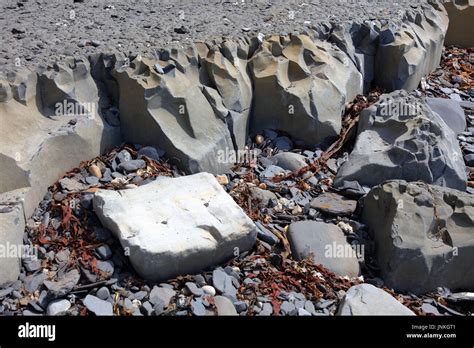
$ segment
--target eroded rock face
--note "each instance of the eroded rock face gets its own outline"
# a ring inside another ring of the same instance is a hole
[[[372,189],[362,201],[363,205],[362,218],[376,242],[376,253],[385,283],[396,290],[417,293],[426,293],[442,286],[451,289],[472,289],[474,285],[474,216],[474,197],[467,193],[422,183],[407,183],[403,181],[390,181]]]
[[[98,89],[90,73],[90,67],[87,60],[71,60],[68,65],[56,66],[39,73],[22,70],[15,74],[10,84],[15,98],[0,104],[0,168],[0,193],[16,189],[27,188],[23,201],[25,216],[29,217],[49,186],[62,174],[86,158],[97,156],[108,148],[120,143],[120,129],[106,124],[100,115]]]
[[[207,172],[179,178],[162,178],[136,189],[121,191],[99,191],[94,198],[94,208],[103,225],[114,233],[128,253],[132,264],[138,273],[146,279],[154,281],[165,280],[183,274],[192,274],[226,261],[251,248],[256,240],[256,227],[243,211],[223,189],[212,175]]]
[[[353,152],[349,155],[349,160],[343,164],[338,173],[334,182],[337,186],[342,185],[344,181],[356,181],[362,185],[372,187],[390,179],[400,179],[408,181],[421,181],[464,191],[466,187],[467,178],[461,151],[454,132],[450,129],[439,115],[434,112],[422,101],[409,97],[403,92],[395,92],[391,94],[382,96],[379,102],[361,113],[357,139]]]
[[[446,45],[452,45],[460,47],[474,47],[474,36],[472,33],[472,24],[474,21],[474,0],[449,0],[443,4],[446,9],[449,16],[449,26],[446,38]]]
[[[97,156],[108,148],[120,143],[120,128],[107,125],[100,115],[98,88],[91,76],[89,62],[85,60],[73,60],[39,72],[32,72],[24,69],[10,75],[10,79],[1,83],[2,89],[6,91],[0,103],[0,197],[0,213],[0,245],[5,246],[10,245],[18,250],[22,247],[25,219],[29,218],[51,184],[59,177],[86,158]],[[19,258],[23,255],[20,250],[17,257],[1,258],[0,284],[16,280],[19,274]]]
[[[345,103],[351,100],[358,94],[362,92],[362,76],[348,57],[336,47],[322,41],[314,41],[304,35],[283,37],[273,36],[264,41],[261,46],[250,60],[250,69],[254,86],[254,99],[251,129],[254,133],[266,129],[279,129],[284,130],[296,138],[311,144],[327,141],[339,134],[341,127],[341,116]],[[326,102],[331,99],[331,103]]]
[[[213,109],[197,84],[191,80],[177,67],[165,74],[160,74],[156,71],[155,64],[167,65],[163,62],[144,59],[134,59],[129,68],[118,68],[114,74],[118,82],[120,93],[120,104],[122,132],[125,140],[131,142],[157,146],[166,151],[168,157],[176,161],[181,167],[192,173],[207,171],[215,173],[224,172],[234,163],[222,163],[218,161],[218,151],[227,149],[234,150],[231,134],[224,119],[215,114]]]
[[[425,5],[423,9],[408,11],[401,22],[393,21],[385,27],[380,28],[379,42],[375,58],[374,70],[375,84],[389,91],[404,89],[410,91],[416,89],[422,78],[437,67],[439,63],[445,35],[448,27],[448,16],[443,6],[438,3],[434,3],[430,5]]]
[[[364,92],[367,92],[371,88],[374,78],[374,64],[378,41],[379,31],[379,26],[374,22],[364,22],[362,23],[356,22],[341,24],[336,25],[331,33],[329,40],[334,43],[344,52],[348,55],[355,65],[358,70],[362,74],[364,83]]]

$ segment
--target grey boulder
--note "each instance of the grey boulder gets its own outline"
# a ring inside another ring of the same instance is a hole
[[[369,232],[375,240],[377,260],[385,283],[396,290],[420,294],[435,290],[439,287],[446,287],[450,289],[474,289],[474,200],[474,196],[467,193],[419,182],[409,183],[402,181],[390,181],[372,189],[362,201],[362,221],[369,227]]]
[[[322,222],[310,221],[293,222],[289,228],[289,239],[293,256],[298,260],[304,259],[311,256],[315,264],[320,264],[336,274],[340,276],[344,276],[355,277],[359,275],[360,269],[356,251],[352,247],[347,241],[344,234],[338,226]]]
[[[335,186],[342,186],[345,182],[356,181],[363,186],[373,187],[387,180],[398,179],[409,181],[422,181],[428,183],[462,190],[466,189],[467,178],[460,148],[455,134],[439,115],[431,110],[422,100],[413,97],[407,96],[406,92],[398,91],[381,97],[378,103],[361,112],[358,134],[354,149],[349,158],[341,167],[334,182]]]

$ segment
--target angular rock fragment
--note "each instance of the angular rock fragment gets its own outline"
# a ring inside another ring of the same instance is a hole
[[[298,260],[304,259],[311,256],[315,264],[321,264],[328,269],[338,275],[354,277],[358,276],[360,271],[358,256],[363,257],[363,255],[358,255],[357,253],[347,241],[342,231],[335,225],[313,221],[293,222],[289,228],[289,239],[293,255]]]
[[[413,316],[416,314],[402,304],[389,294],[383,290],[376,287],[370,284],[361,284],[353,286],[348,290],[339,307],[337,315],[348,316],[356,316],[373,315],[386,316],[390,315],[401,316]]]
[[[383,278],[387,285],[399,291],[405,291],[420,294],[433,291],[438,287],[453,289],[474,289],[474,228],[474,196],[467,193],[419,182],[409,183],[402,181],[390,181],[372,189],[363,200],[362,220],[367,226],[376,243],[376,254]]]
[[[357,207],[357,201],[351,200],[337,194],[333,193],[324,193],[313,199],[311,203],[311,207],[322,211],[328,214],[340,216],[338,215],[352,215],[355,211]]]
[[[134,267],[141,276],[149,280],[165,280],[183,274],[191,274],[226,261],[251,248],[256,241],[256,229],[253,223],[225,191],[213,176],[207,173],[202,173],[178,178],[161,178],[151,183],[133,190],[117,191],[99,191],[94,198],[94,208],[103,225],[113,232],[127,252]]]
[[[408,96],[403,92],[395,92],[382,96],[379,102],[361,113],[356,142],[348,161],[344,163],[338,172],[334,182],[335,186],[342,186],[346,182],[357,181],[360,185],[372,187],[390,179],[400,179],[408,181],[420,181],[465,191],[467,178],[460,148],[456,136],[439,115],[435,113],[421,100]]]

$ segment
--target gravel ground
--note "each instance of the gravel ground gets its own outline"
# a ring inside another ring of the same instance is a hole
[[[173,41],[181,42],[199,40],[206,40],[213,37],[230,37],[255,34],[261,32],[265,34],[276,34],[296,32],[302,33],[319,28],[326,22],[329,29],[332,24],[353,20],[379,20],[383,23],[398,18],[408,9],[427,2],[426,0],[403,0],[395,2],[384,0],[358,1],[352,0],[266,1],[262,0],[214,1],[194,0],[190,1],[152,0],[139,1],[135,0],[19,0],[2,0],[0,7],[0,70],[8,70],[15,66],[34,66],[40,63],[53,62],[60,59],[62,55],[87,55],[112,48],[127,54],[150,54],[154,48],[159,48]]]

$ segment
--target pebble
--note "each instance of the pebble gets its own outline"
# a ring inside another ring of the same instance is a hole
[[[99,179],[103,178],[102,177],[102,174],[100,169],[97,165],[93,164],[89,167],[89,173],[93,176]]]
[[[333,193],[324,193],[319,196],[313,199],[311,203],[311,207],[315,208],[328,214],[340,216],[348,215],[352,215],[355,211],[357,207],[357,201],[348,199],[346,197]]]
[[[201,275],[199,274],[194,276],[194,280],[197,285],[202,288],[202,287],[206,285],[206,281],[204,277]]]
[[[134,300],[142,301],[148,294],[148,292],[146,291],[140,291],[131,295],[130,298]]]
[[[209,285],[203,285],[201,289],[203,290],[206,295],[210,296],[214,296],[216,295],[216,291],[215,288]]]
[[[216,178],[219,184],[224,186],[229,184],[229,180],[227,176],[225,175],[217,175],[217,177]]]
[[[111,303],[103,300],[95,296],[91,295],[87,295],[85,299],[84,298],[83,303],[87,308],[88,310],[98,316],[109,316],[113,315],[113,307]]]
[[[272,306],[270,303],[265,303],[264,302],[263,307],[259,313],[256,315],[261,316],[268,316],[272,315],[273,311],[273,307]]]
[[[62,297],[66,295],[72,291],[72,290],[77,284],[79,282],[80,276],[79,272],[75,269],[74,269],[61,276],[59,273],[57,281],[44,280],[45,287],[49,290],[50,294],[56,297]]]
[[[474,154],[469,154],[470,155],[466,155],[464,158],[467,166],[472,167],[474,167]]]
[[[142,314],[150,316],[151,315],[153,311],[153,307],[150,302],[147,301],[143,303],[140,309],[141,309]]]
[[[88,178],[87,176],[85,180],[87,184],[94,186],[99,184],[99,178],[95,176],[89,176]]]
[[[35,260],[24,260],[23,263],[24,267],[25,265],[26,270],[30,272],[34,272],[40,269],[42,264],[41,260],[37,259],[33,259]]]
[[[162,301],[164,308],[168,307],[172,298],[176,295],[175,291],[171,289],[162,287],[154,286],[149,296],[150,302],[153,304],[159,303],[157,302]]]
[[[282,314],[283,315],[287,315],[285,316],[292,315],[290,316],[296,315],[297,311],[296,307],[294,304],[287,301],[284,301],[281,305],[280,309]]]
[[[47,278],[47,275],[43,273],[39,273],[27,277],[25,281],[25,290],[30,293],[32,293],[38,289],[44,282]]]
[[[50,222],[50,213],[48,212],[46,212],[43,217],[42,221],[42,225],[45,227],[48,227]]]
[[[71,302],[67,300],[64,299],[60,300],[52,301],[48,306],[46,311],[47,315],[52,316],[59,315],[57,314],[65,313],[71,306]]]
[[[103,260],[107,260],[112,256],[112,252],[111,248],[107,245],[102,245],[97,248],[96,251],[99,257]]]
[[[237,291],[236,287],[234,285],[235,278],[227,274],[221,269],[217,269],[213,271],[213,277],[212,279],[214,287],[220,292],[225,295],[231,298],[236,299]]]
[[[113,162],[117,164],[115,165],[122,163],[127,162],[132,160],[132,157],[130,153],[126,150],[121,150],[115,157]],[[113,168],[114,170],[116,169],[114,168]]]
[[[97,291],[96,295],[99,299],[103,300],[107,300],[110,296],[110,292],[108,288],[106,287],[102,287]]]
[[[112,261],[106,261],[98,260],[97,263],[97,268],[101,271],[109,275],[110,277],[114,272],[114,265]]]
[[[316,311],[314,305],[311,301],[306,301],[304,307],[304,309],[312,315],[315,315]]]
[[[238,313],[240,313],[246,311],[248,307],[246,303],[247,302],[241,301],[236,301],[238,302],[234,302],[235,309],[236,309]]]
[[[191,308],[194,315],[199,316],[205,316],[207,313],[207,311],[201,299],[196,299],[191,302]]]
[[[271,245],[275,245],[279,243],[280,241],[278,237],[266,228],[258,221],[256,221],[255,224],[257,227],[257,234],[259,239]]]
[[[149,146],[148,146],[140,149],[137,154],[138,156],[138,158],[143,158],[141,157],[145,156],[153,160],[158,161],[160,160],[160,155],[157,149],[153,147]]]
[[[122,171],[123,172],[133,172],[146,167],[146,163],[144,160],[138,159],[140,160],[132,160],[120,163],[119,167],[118,165],[118,170]]]
[[[195,296],[202,296],[204,293],[203,289],[199,288],[198,288],[196,284],[191,282],[186,282],[185,287]]]
[[[64,178],[60,180],[59,183],[62,189],[67,191],[74,192],[81,191],[87,188],[86,187],[86,186],[76,180],[69,178]]]
[[[257,145],[261,145],[264,141],[264,137],[261,135],[257,135],[255,138],[255,142]]]

